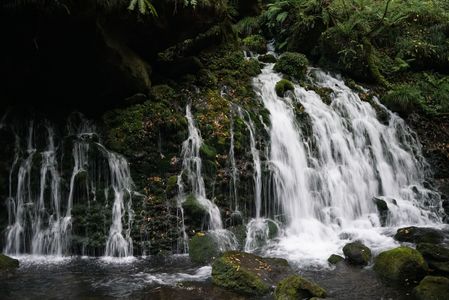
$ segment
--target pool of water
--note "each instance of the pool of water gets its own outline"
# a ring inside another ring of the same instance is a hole
[[[145,257],[120,260],[85,257],[77,257],[67,258],[20,256],[20,269],[8,273],[0,274],[0,299],[10,300],[25,299],[147,299],[155,300],[160,299],[181,299],[185,300],[196,299],[257,299],[253,297],[245,297],[213,286],[211,282],[211,266],[196,266],[192,264],[187,256],[155,257]],[[301,275],[314,280],[327,289],[331,299],[407,299],[407,290],[396,289],[384,286],[370,269],[353,268],[342,265],[334,269],[308,270],[297,270]],[[261,299],[273,299],[271,294]]]

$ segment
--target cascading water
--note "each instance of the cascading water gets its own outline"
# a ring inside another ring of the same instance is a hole
[[[393,240],[382,234],[386,229],[381,227],[373,197],[382,197],[387,203],[392,215],[387,226],[392,227],[411,224],[428,224],[439,220],[434,208],[423,209],[424,202],[437,206],[439,195],[423,187],[425,165],[418,142],[400,117],[388,112],[390,120],[386,126],[378,121],[374,108],[368,103],[361,100],[357,94],[345,85],[343,81],[318,70],[312,70],[315,84],[332,90],[332,102],[328,105],[314,92],[295,85],[295,92],[288,97],[280,98],[275,94],[275,84],[283,78],[272,71],[274,65],[268,64],[254,81],[255,90],[270,114],[270,163],[273,173],[274,201],[278,201],[287,224],[284,236],[267,251],[272,254],[285,256],[309,264],[322,264],[329,255],[340,251],[342,245],[349,239],[361,239],[375,250],[393,244]],[[304,112],[294,111],[302,105]],[[299,123],[298,114],[304,115]]]
[[[182,222],[183,248],[187,250],[187,235],[185,231],[184,218],[184,213],[182,205],[187,199],[188,195],[185,190],[189,188],[190,195],[194,197],[197,202],[204,208],[208,215],[208,221],[207,228],[209,232],[215,239],[222,250],[235,248],[236,242],[234,235],[223,228],[223,223],[219,208],[211,201],[207,198],[205,185],[202,173],[202,161],[200,155],[200,151],[203,141],[200,132],[196,126],[191,111],[190,105],[186,106],[186,118],[188,122],[188,131],[189,135],[182,145],[182,170],[178,178],[178,207],[181,212]],[[185,175],[187,179],[187,185],[184,184],[183,179]]]
[[[9,223],[6,232],[6,238],[5,253],[16,255],[28,253],[35,255],[53,255],[60,256],[70,254],[72,250],[72,210],[79,197],[87,197],[87,201],[84,205],[90,206],[90,197],[97,189],[104,188],[106,203],[108,207],[108,190],[113,190],[112,221],[106,243],[105,255],[122,257],[133,255],[133,247],[130,233],[133,217],[132,205],[133,185],[127,161],[121,156],[109,151],[96,141],[97,137],[94,129],[89,122],[81,118],[80,123],[75,128],[71,128],[70,121],[68,128],[69,136],[65,139],[70,139],[72,144],[72,158],[73,166],[69,181],[59,173],[58,161],[63,164],[64,158],[61,143],[57,144],[53,127],[46,122],[45,126],[46,146],[41,152],[34,137],[42,135],[37,130],[39,126],[35,126],[34,122],[30,122],[27,135],[25,152],[21,148],[22,142],[20,136],[16,134],[16,151],[9,178],[10,185],[7,203]],[[62,182],[67,180],[69,184],[68,190],[64,190]],[[103,154],[99,156],[90,156],[90,152]],[[123,222],[126,218],[128,226],[124,229]],[[37,155],[41,155],[40,164],[36,160]],[[39,165],[39,172],[32,171]],[[15,127],[11,126],[12,132],[16,132]],[[106,168],[102,165],[106,161]],[[95,195],[92,201],[96,201]]]

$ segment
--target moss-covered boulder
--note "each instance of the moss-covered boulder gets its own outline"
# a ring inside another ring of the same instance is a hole
[[[367,265],[370,261],[372,257],[371,250],[363,244],[360,242],[353,242],[345,245],[343,249],[343,252],[345,256],[345,258],[350,264],[363,266]]]
[[[294,86],[289,80],[283,79],[276,83],[275,88],[276,93],[279,97],[283,97],[285,93],[285,92],[294,90]]]
[[[290,52],[286,52],[280,56],[277,62],[274,67],[274,71],[282,73],[294,79],[299,80],[305,77],[307,71],[307,67],[309,63],[305,55],[298,53]]]
[[[189,240],[189,256],[192,262],[199,264],[207,264],[220,255],[219,247],[216,241],[212,235],[203,232],[199,232]]]
[[[279,282],[278,286],[276,287],[274,295],[276,300],[285,300],[308,299],[312,297],[326,298],[326,291],[317,284],[302,277],[298,275],[292,275]]]
[[[398,241],[402,242],[419,243],[435,243],[433,244],[439,243],[444,240],[444,235],[442,231],[437,229],[431,228],[417,227],[411,226],[413,227],[407,227],[398,229],[394,237]]]
[[[333,254],[327,259],[329,260],[327,260],[330,264],[335,265],[343,261],[344,261],[344,257],[343,257],[339,255]]]
[[[419,243],[416,249],[421,253],[428,264],[430,269],[436,273],[445,275],[449,274],[449,248],[439,245],[428,243]]]
[[[19,267],[19,261],[3,254],[0,254],[0,271],[2,271],[14,269]]]
[[[428,270],[427,264],[421,254],[417,250],[407,247],[400,247],[380,253],[375,259],[374,269],[377,274],[383,279],[387,281],[399,284],[409,283],[413,281],[418,281],[423,278]]]
[[[225,253],[214,261],[212,265],[212,280],[215,285],[240,293],[248,295],[264,295],[269,293],[272,287],[278,283],[283,278],[293,273],[287,261],[283,259],[265,258],[249,253],[234,251],[225,252]]]
[[[200,230],[203,223],[208,214],[206,210],[203,205],[201,205],[197,198],[194,195],[190,194],[182,204],[187,225],[193,227],[192,229]]]
[[[257,54],[262,54],[266,52],[267,50],[267,43],[265,39],[262,36],[258,35],[251,35],[243,39],[243,44],[246,49],[252,52],[259,53]]]
[[[430,276],[426,276],[419,284],[418,286],[414,288],[413,293],[417,300],[444,300],[449,299],[449,279],[445,277]]]

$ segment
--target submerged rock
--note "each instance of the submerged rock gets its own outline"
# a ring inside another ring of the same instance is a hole
[[[250,295],[264,295],[270,292],[273,286],[277,284],[281,279],[293,273],[287,261],[283,259],[273,258],[265,258],[249,253],[234,251],[225,252],[225,253],[214,261],[212,265],[212,280],[215,285],[240,293]]]
[[[279,283],[275,290],[274,295],[276,300],[284,300],[307,299],[313,297],[326,298],[326,291],[317,284],[302,277],[298,275],[292,275],[279,282]]]
[[[368,264],[372,257],[371,250],[363,244],[359,242],[353,242],[345,245],[343,249],[343,252],[347,261],[351,264],[354,265],[359,265],[363,266],[368,265]]]
[[[446,248],[440,245],[433,244],[429,243],[421,243],[417,245],[417,249],[423,256],[431,269],[436,273],[449,274],[449,248]]]
[[[198,232],[189,242],[189,256],[192,262],[199,264],[207,264],[220,255],[219,247],[215,239],[210,235],[206,233]]]
[[[407,247],[400,247],[380,253],[375,259],[374,270],[382,279],[400,284],[409,283],[412,281],[418,281],[424,277],[428,269],[427,264],[421,254],[417,250]]]
[[[386,201],[378,198],[374,198],[374,201],[376,205],[379,215],[379,219],[382,226],[386,226],[387,220],[388,220],[389,212],[388,206]]]
[[[449,299],[449,279],[445,277],[430,276],[426,276],[420,283],[417,287],[414,288],[413,293],[417,300],[442,300]]]
[[[3,254],[0,254],[0,271],[9,270],[14,269],[19,267],[19,261]]]
[[[344,261],[344,257],[343,257],[339,255],[333,254],[327,259],[329,260],[327,260],[330,264],[335,265],[343,261]]]
[[[442,231],[437,229],[431,228],[417,227],[411,226],[413,227],[400,228],[397,232],[394,237],[398,241],[402,242],[419,243],[434,243],[434,244],[442,242],[444,238],[444,235]]]

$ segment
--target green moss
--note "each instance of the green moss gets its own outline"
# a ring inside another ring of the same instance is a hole
[[[204,143],[201,145],[200,152],[201,156],[206,159],[214,160],[217,154],[216,149],[212,146],[208,145]]]
[[[275,63],[277,60],[275,56],[271,54],[266,54],[264,55],[260,55],[258,58],[258,60],[264,63]]]
[[[258,35],[251,35],[243,39],[243,44],[249,51],[261,54],[265,53],[267,50],[266,41],[262,36]]]
[[[426,276],[420,283],[413,291],[414,296],[418,300],[441,300],[448,299],[449,295],[449,278],[443,277],[430,276]]]
[[[206,233],[200,232],[190,239],[189,244],[189,256],[192,262],[199,264],[205,264],[210,263],[214,259],[220,254],[219,249],[217,243],[212,236]]]
[[[413,281],[419,280],[424,276],[428,269],[428,267],[423,257],[417,250],[407,247],[399,247],[397,248],[380,253],[375,259],[374,270],[382,279],[396,283],[401,284]]]
[[[195,196],[190,194],[182,204],[182,206],[184,210],[184,214],[188,220],[189,219],[192,222],[194,226],[198,228],[201,227],[201,224],[204,218],[207,214],[207,212],[203,206],[199,203]]]
[[[283,97],[285,93],[285,92],[294,90],[294,85],[290,81],[286,79],[283,79],[276,83],[275,88],[276,93],[279,97]]]
[[[169,193],[173,192],[177,187],[178,176],[170,176],[167,181],[166,188],[166,192]]]
[[[276,72],[280,72],[294,79],[299,80],[305,77],[307,71],[307,67],[309,63],[307,58],[303,54],[290,52],[285,52],[287,53],[282,54],[276,64],[275,63],[274,69]]]
[[[212,280],[215,285],[241,293],[249,295],[264,295],[270,292],[270,286],[259,277],[254,269],[245,266],[244,261],[258,262],[258,265],[264,266],[261,258],[252,254],[234,251],[230,251],[216,259],[212,265]]]
[[[3,254],[0,254],[0,271],[2,271],[14,269],[19,267],[19,261],[16,259],[11,258]]]
[[[274,295],[276,300],[290,300],[303,299],[313,297],[326,298],[326,291],[315,283],[308,280],[298,275],[293,275],[281,280],[276,288]]]
[[[338,264],[340,262],[344,261],[344,258],[341,256],[334,254],[332,254],[328,259],[327,261],[331,264],[334,265]]]

